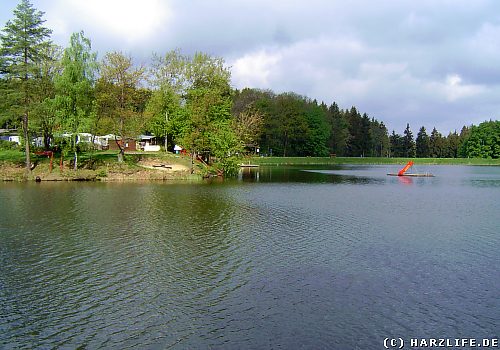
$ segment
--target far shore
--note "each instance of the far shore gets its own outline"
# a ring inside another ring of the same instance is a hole
[[[500,159],[463,158],[398,158],[376,157],[255,157],[245,160],[247,164],[249,160],[254,164],[263,166],[270,165],[270,166],[277,165],[346,165],[350,164],[359,165],[389,165],[393,164],[402,165],[406,164],[409,160],[413,160],[415,164],[428,165],[459,165],[482,166],[500,166]]]

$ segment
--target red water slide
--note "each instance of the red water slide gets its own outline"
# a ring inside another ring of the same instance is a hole
[[[413,161],[409,161],[405,166],[405,167],[401,169],[398,173],[398,176],[403,176],[408,169],[414,164]]]

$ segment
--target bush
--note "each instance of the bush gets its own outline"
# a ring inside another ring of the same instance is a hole
[[[0,140],[0,150],[17,150],[19,145],[15,142],[4,140]]]
[[[223,159],[219,162],[215,164],[216,167],[221,170],[225,178],[226,177],[234,177],[238,175],[240,168],[240,164],[241,160],[239,158],[235,157],[229,157]]]

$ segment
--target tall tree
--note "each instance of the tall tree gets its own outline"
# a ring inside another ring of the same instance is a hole
[[[42,135],[44,147],[47,151],[51,146],[51,142],[54,136],[54,131],[57,125],[57,114],[55,102],[55,93],[56,95],[55,78],[62,74],[61,60],[62,54],[62,48],[56,45],[50,45],[46,54],[46,58],[41,61],[38,66],[38,77],[35,82],[36,90],[35,97],[36,105],[31,116],[32,128]]]
[[[36,78],[37,71],[36,65],[45,58],[46,48],[51,44],[49,39],[51,32],[48,28],[44,27],[43,12],[36,10],[28,0],[21,0],[14,12],[14,19],[7,22],[0,36],[1,46],[0,53],[2,69],[2,73],[9,82],[10,91],[6,94],[9,100],[9,109],[16,117],[22,115],[22,125],[25,143],[26,163],[26,170],[28,174],[31,170],[29,124],[29,116],[33,108],[33,82]]]
[[[456,131],[452,132],[454,133],[450,132],[446,138],[446,143],[445,145],[446,149],[445,156],[449,158],[454,158],[458,157],[459,150],[460,144],[460,137]]]
[[[349,125],[349,132],[350,136],[348,146],[348,156],[358,157],[363,155],[363,134],[364,130],[362,118],[360,114],[354,106],[347,112],[346,110],[347,118]]]
[[[371,121],[367,114],[365,113],[364,113],[361,120],[360,140],[361,156],[363,157],[372,155],[371,153],[373,140],[370,127],[371,125]]]
[[[345,156],[350,137],[349,130],[349,124],[345,117],[345,113],[339,109],[338,105],[334,101],[328,109],[328,114],[331,125],[331,133],[329,141],[329,144],[331,152],[339,156]]]
[[[405,155],[404,138],[399,134],[395,133],[394,129],[390,137],[389,136],[390,144],[390,149],[391,157],[404,157]]]
[[[477,127],[473,125],[470,129],[470,133],[463,146],[466,157],[477,158],[491,158],[496,159],[500,158],[500,121],[490,121],[481,122]]]
[[[118,157],[119,162],[124,160],[125,146],[123,141],[126,136],[135,136],[141,128],[142,121],[141,118],[142,112],[137,105],[137,90],[144,77],[145,69],[142,67],[136,67],[133,65],[132,58],[120,52],[112,52],[106,54],[101,64],[101,73],[102,83],[107,86],[107,94],[110,99],[107,117],[111,120],[115,131],[120,137],[122,141],[115,140],[120,150]]]
[[[187,119],[185,107],[186,89],[188,85],[187,69],[188,69],[189,58],[185,56],[178,50],[174,50],[165,54],[164,56],[154,55],[152,65],[149,71],[150,81],[153,88],[152,95],[147,107],[148,124],[147,128],[157,136],[164,138],[164,143],[165,151],[168,151],[169,137],[174,141],[179,138],[184,133]]]
[[[443,156],[443,151],[444,141],[442,135],[438,132],[436,128],[434,127],[431,133],[429,140],[429,156],[433,158],[439,158]]]
[[[232,117],[231,113],[232,99],[230,84],[230,70],[226,67],[223,59],[202,53],[197,53],[189,59],[187,73],[188,83],[186,105],[189,117],[186,129],[182,139],[184,144],[194,155],[200,152],[205,152],[215,156],[226,174],[234,171],[234,160],[231,156],[239,150],[241,145],[232,127]]]
[[[416,142],[416,157],[421,158],[425,158],[429,157],[429,148],[430,146],[429,141],[429,137],[426,132],[426,130],[424,126],[422,126],[419,131],[417,135]]]
[[[330,135],[330,126],[327,121],[326,109],[318,105],[316,101],[305,101],[305,111],[304,115],[307,125],[307,131],[304,146],[304,156],[328,156],[329,152],[328,147],[328,139]]]
[[[413,138],[413,134],[411,131],[409,124],[407,122],[407,126],[404,131],[403,142],[404,152],[404,156],[412,158],[415,157],[415,142]]]
[[[470,134],[470,128],[466,126],[463,126],[460,133],[459,137],[459,141],[458,156],[461,157],[467,157],[465,148],[465,144]]]
[[[371,156],[382,157],[387,156],[389,152],[389,138],[387,129],[383,122],[379,122],[377,119],[372,119],[370,127],[370,133],[372,136],[372,146],[373,150]]]
[[[55,83],[56,93],[55,102],[62,131],[71,133],[71,137],[70,148],[74,155],[74,169],[76,170],[78,166],[78,149],[77,145],[79,133],[90,129],[92,119],[95,115],[94,100],[95,77],[97,69],[97,54],[92,52],[90,39],[85,37],[83,31],[72,34],[70,40],[70,46],[64,50],[62,61],[62,74],[55,78]]]

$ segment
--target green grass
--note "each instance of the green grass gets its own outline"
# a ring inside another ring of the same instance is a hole
[[[25,154],[22,152],[18,150],[0,150],[0,162],[3,162],[16,163],[16,164],[25,162]]]
[[[78,170],[74,171],[72,166],[73,154],[69,152],[64,153],[64,168],[62,172],[59,167],[60,161],[60,154],[54,155],[52,172],[50,169],[50,159],[46,156],[38,156],[31,153],[31,161],[37,165],[30,174],[26,175],[24,169],[25,157],[24,153],[19,150],[0,150],[0,180],[11,181],[33,180],[35,176],[39,176],[45,179],[79,179],[83,177],[88,178],[105,178],[110,176],[110,174],[121,174],[134,178],[142,179],[147,178],[147,174],[142,174],[145,168],[138,161],[146,161],[150,159],[154,162],[158,162],[166,164],[179,164],[189,168],[192,160],[188,157],[162,152],[152,152],[148,153],[142,152],[126,152],[123,163],[118,163],[118,151],[105,151],[83,152],[78,155]],[[199,170],[199,165],[196,165],[195,170]]]
[[[388,164],[393,164],[404,165],[411,159],[407,158],[396,158],[374,157],[332,157],[334,158],[326,157],[256,157],[245,160],[250,160],[251,163],[262,165],[308,165],[363,164],[369,165]],[[491,165],[500,166],[500,159],[458,158],[414,158],[413,160],[415,164],[436,165]]]

